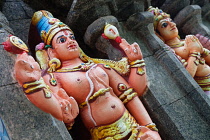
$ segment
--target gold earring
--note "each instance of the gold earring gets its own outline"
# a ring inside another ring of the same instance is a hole
[[[61,64],[60,60],[56,58],[54,58],[50,60],[49,63],[49,67],[48,72],[50,72],[51,73],[56,71],[56,69],[60,68]]]
[[[49,64],[49,66],[48,73],[49,73],[51,77],[50,80],[51,85],[55,86],[56,84],[57,86],[57,82],[55,78],[54,77],[53,72],[57,71],[55,70],[59,68],[60,68],[61,64],[60,60],[56,58],[54,58],[50,60],[48,64]]]

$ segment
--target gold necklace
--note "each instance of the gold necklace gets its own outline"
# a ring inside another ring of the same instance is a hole
[[[55,72],[59,73],[72,72],[79,71],[83,71],[84,72],[89,70],[94,64],[95,63],[89,62],[87,63],[82,63],[78,66],[71,68],[62,68],[55,71]]]
[[[183,46],[184,45],[184,41],[180,41],[179,43],[171,45],[168,45],[172,48],[178,48]]]

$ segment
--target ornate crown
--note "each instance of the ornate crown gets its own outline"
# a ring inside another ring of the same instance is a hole
[[[155,8],[151,6],[150,6],[147,11],[148,11],[154,14],[154,23],[153,21],[154,25],[154,28],[156,31],[157,27],[157,26],[160,20],[167,18],[170,18],[170,15],[164,12],[160,9],[156,8],[158,7]]]
[[[59,31],[67,29],[68,30],[72,31],[69,27],[58,19],[54,18],[52,14],[50,12],[43,10],[35,12],[32,18],[31,24],[37,27],[38,32],[41,38],[44,42],[46,45],[50,45],[52,40],[56,33],[60,32]]]

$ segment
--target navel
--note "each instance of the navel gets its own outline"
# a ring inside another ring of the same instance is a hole
[[[79,78],[77,78],[76,81],[77,83],[81,83],[83,81]]]
[[[115,105],[111,105],[111,108],[115,109],[113,108],[117,107]]]

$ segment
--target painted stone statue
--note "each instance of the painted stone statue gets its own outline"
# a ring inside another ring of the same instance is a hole
[[[24,93],[32,103],[42,110],[50,114],[59,120],[63,121],[69,129],[74,124],[74,120],[79,114],[87,129],[90,131],[91,139],[96,140],[100,140],[104,139],[108,140],[132,140],[143,139],[159,140],[161,139],[158,133],[156,126],[151,119],[138,97],[142,95],[147,87],[147,83],[145,65],[140,48],[137,43],[128,44],[126,40],[119,37],[117,29],[112,25],[108,24],[105,29],[104,35],[108,39],[114,40],[117,38],[119,47],[125,51],[126,57],[119,61],[104,60],[91,58],[84,54],[80,48],[75,38],[73,31],[66,25],[59,20],[53,17],[50,12],[42,10],[35,13],[32,19],[29,37],[29,45],[36,50],[36,62],[32,56],[27,54],[27,50],[23,42],[19,41],[19,46],[13,43],[11,44],[11,40],[7,41],[6,46],[17,46],[23,52],[14,51],[18,53],[15,65],[15,76],[18,82],[23,88]],[[41,42],[34,47],[37,40]],[[10,52],[13,52],[11,48],[7,47]]]
[[[210,59],[209,50],[203,47],[201,43],[197,37],[193,35],[187,35],[184,39],[180,39],[179,35],[178,34],[178,30],[175,23],[174,23],[170,17],[170,15],[164,12],[160,9],[152,7],[149,7],[148,11],[154,14],[154,29],[156,34],[160,39],[164,41],[164,43],[171,47],[174,52],[183,64],[184,65],[186,69],[195,80],[205,92],[208,96],[209,98],[210,96],[210,69],[209,65],[210,63]]]

